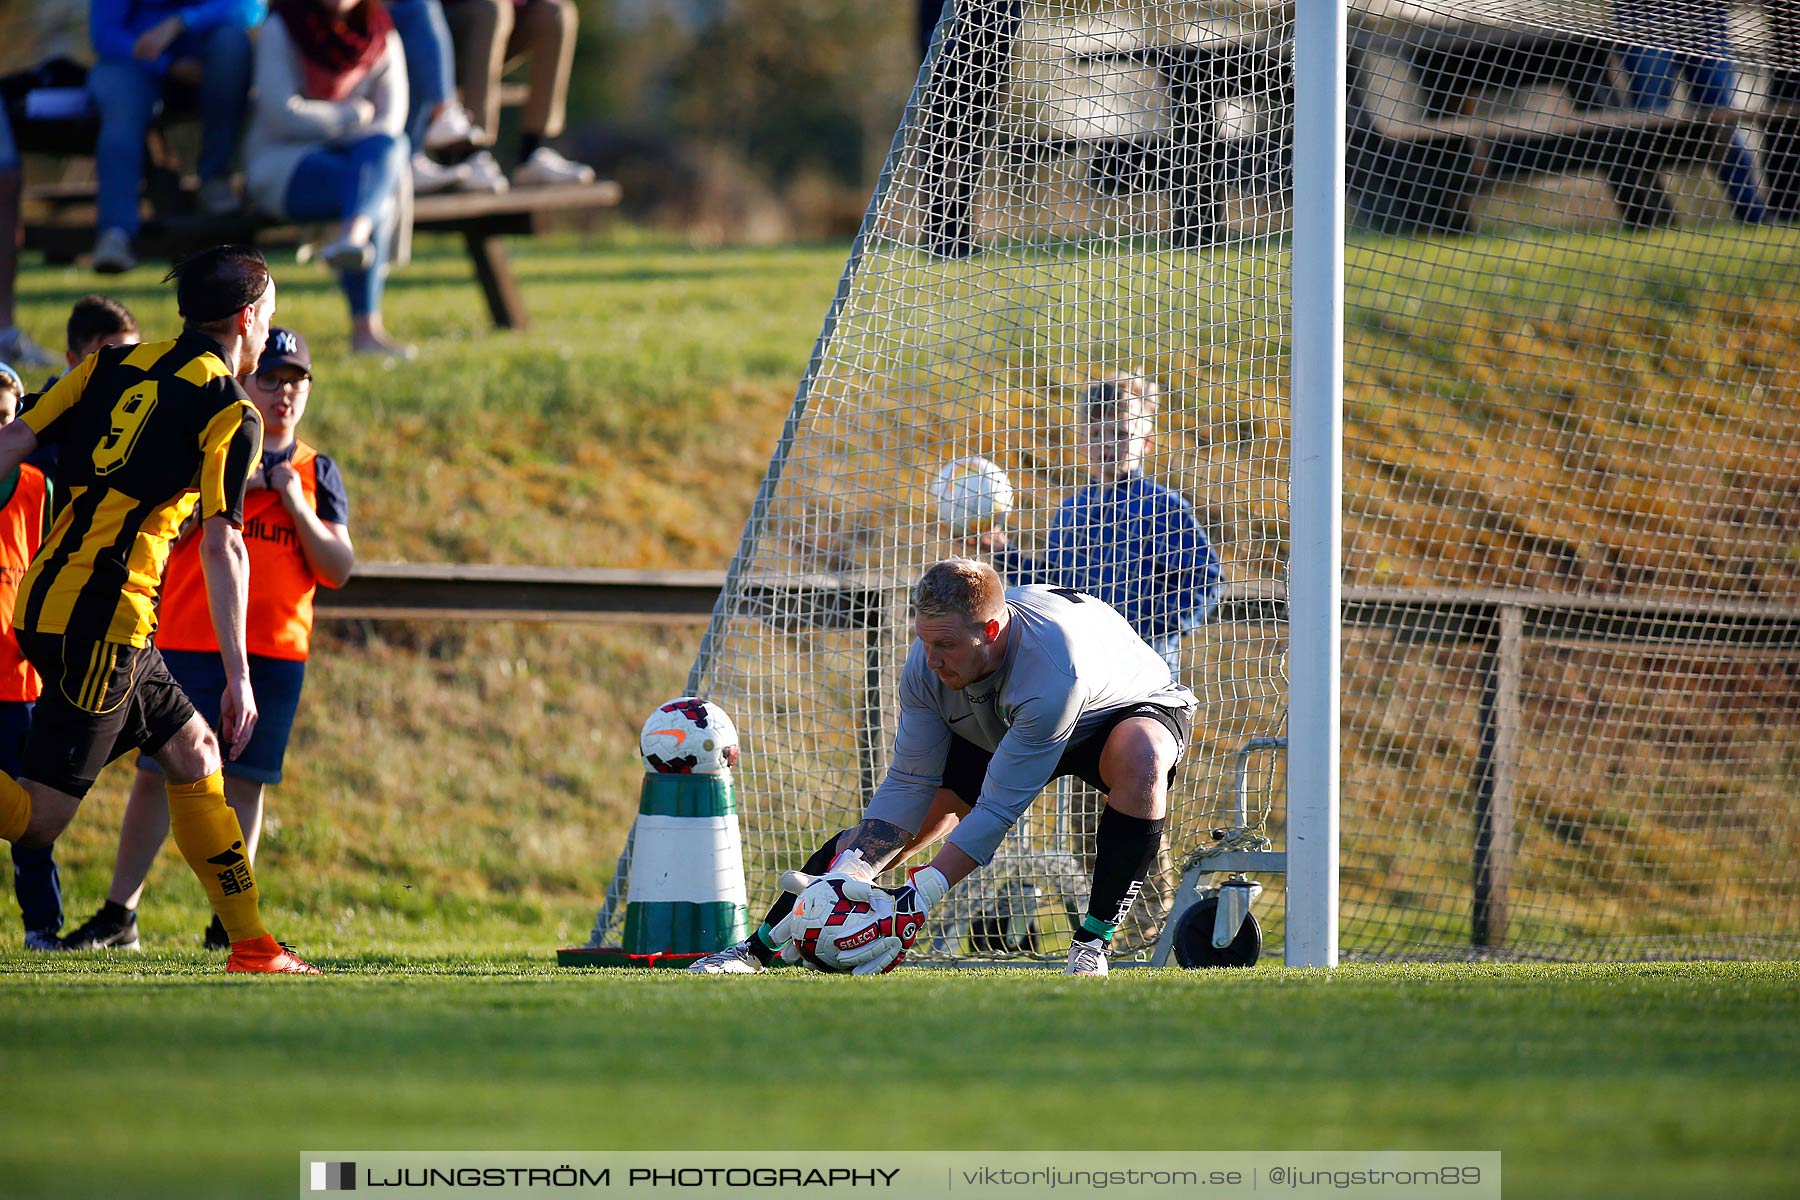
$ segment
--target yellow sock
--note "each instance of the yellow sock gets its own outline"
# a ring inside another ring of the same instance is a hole
[[[30,795],[17,781],[7,774],[0,772],[0,838],[9,842],[15,841],[24,834],[29,824],[32,807]]]
[[[238,820],[225,801],[221,772],[216,771],[203,780],[189,784],[166,784],[173,837],[182,855],[200,879],[232,943],[268,934],[260,918],[258,892]]]

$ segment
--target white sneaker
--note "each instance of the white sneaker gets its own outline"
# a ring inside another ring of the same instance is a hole
[[[515,168],[511,177],[514,185],[525,187],[564,184],[586,184],[594,181],[595,173],[592,167],[569,160],[548,146],[541,146]]]
[[[456,189],[465,186],[470,172],[466,164],[441,165],[424,153],[413,155],[411,166],[415,194],[426,195]]]
[[[485,150],[472,155],[461,165],[467,169],[467,175],[461,187],[464,191],[476,193],[503,194],[509,190],[510,185],[504,173],[491,153]]]
[[[236,213],[240,207],[240,200],[229,179],[223,178],[216,178],[203,181],[200,187],[198,197],[199,207],[206,216],[222,216]]]
[[[762,972],[766,967],[752,954],[747,940],[726,949],[711,954],[691,964],[687,971],[695,973],[720,974],[752,974]]]
[[[15,326],[7,329],[0,329],[0,361],[10,364],[16,368],[39,368],[53,366],[55,361],[49,353],[26,334],[24,330]]]
[[[430,122],[423,139],[423,149],[428,151],[443,150],[470,145],[479,146],[488,144],[490,140],[482,128],[474,124],[467,110],[459,103],[452,101],[443,106]]]
[[[392,362],[408,362],[416,360],[419,355],[418,348],[413,345],[396,342],[384,337],[380,337],[352,344],[352,353],[359,356],[388,360]]]
[[[92,269],[101,274],[115,274],[129,271],[138,264],[132,249],[130,236],[122,229],[116,227],[102,230],[98,236],[90,260]]]
[[[318,259],[332,269],[339,271],[357,271],[370,269],[374,264],[375,250],[371,242],[352,242],[345,239],[337,239],[320,248],[318,252]]]
[[[1076,940],[1071,945],[1068,964],[1062,974],[1074,976],[1087,976],[1105,978],[1108,972],[1105,943]]]

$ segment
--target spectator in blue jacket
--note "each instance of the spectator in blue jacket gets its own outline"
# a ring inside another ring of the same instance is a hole
[[[101,117],[97,150],[98,232],[91,263],[96,271],[113,274],[136,266],[133,243],[139,229],[138,204],[144,169],[145,135],[171,81],[198,87],[203,127],[199,163],[201,209],[219,216],[239,207],[231,182],[232,162],[245,121],[251,76],[251,32],[265,17],[266,0],[91,0],[90,28],[97,59],[87,83]]]
[[[1204,622],[1216,607],[1221,577],[1220,562],[1188,501],[1174,490],[1145,478],[1141,468],[1154,436],[1161,388],[1143,374],[1127,373],[1102,379],[1088,386],[1079,407],[1082,446],[1091,479],[1060,505],[1040,554],[1030,558],[1012,547],[999,530],[980,536],[980,545],[993,555],[995,568],[1014,586],[1036,583],[1072,588],[1097,596],[1123,614],[1136,632],[1178,672],[1184,634]]]

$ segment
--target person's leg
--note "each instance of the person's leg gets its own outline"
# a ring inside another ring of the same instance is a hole
[[[528,60],[528,97],[522,117],[522,153],[528,157],[539,145],[560,135],[565,125],[567,95],[578,29],[578,12],[572,0],[531,0],[518,12],[518,26],[509,39],[505,58],[509,61],[522,55]]]
[[[340,221],[339,241],[360,245],[367,240],[373,223],[366,218],[358,220],[354,211],[354,202],[357,168],[345,147],[323,146],[309,152],[294,170],[282,201],[283,214],[294,221]]]
[[[227,773],[224,777],[224,790],[227,803],[237,816],[240,827],[244,833],[247,857],[254,863],[260,840],[264,808],[264,786],[262,782]]]
[[[259,895],[241,827],[226,800],[217,739],[196,712],[175,736],[151,752],[165,774],[171,832],[181,853],[203,885],[233,944],[269,936],[259,914]]]
[[[1168,777],[1180,757],[1181,743],[1174,732],[1162,722],[1148,717],[1133,717],[1119,723],[1108,734],[1100,756],[1100,774],[1107,784],[1107,799],[1096,830],[1093,877],[1088,908],[1077,932],[1077,939],[1106,945],[1131,907],[1160,848],[1166,817]]]
[[[351,311],[353,348],[364,351],[401,349],[388,338],[382,319],[382,298],[398,220],[397,193],[401,172],[407,169],[407,149],[402,141],[381,135],[364,139],[348,150],[354,170],[347,201],[359,219],[368,221],[368,243],[372,251],[366,266],[340,272],[340,283]]]
[[[403,140],[379,133],[347,146],[322,147],[309,153],[295,170],[283,200],[283,212],[292,219],[306,221],[336,219],[341,222],[339,240],[358,246],[371,243],[383,208],[391,204],[407,160]]]
[[[444,7],[444,14],[451,30],[455,54],[455,72],[465,108],[490,136],[498,127],[500,99],[499,84],[504,65],[505,48],[512,34],[515,18],[512,0],[449,0]]]
[[[163,773],[147,760],[139,762],[121,825],[120,839],[107,900],[126,912],[135,911],[140,902],[150,870],[170,830],[169,808]]]
[[[226,800],[218,739],[169,671],[157,649],[146,648],[133,664],[130,719],[113,748],[119,752],[136,746],[155,760],[165,775],[171,833],[181,854],[200,880],[233,945],[228,971],[313,973],[311,968],[286,953],[268,934],[260,916],[260,896],[241,827]]]
[[[104,904],[85,922],[67,936],[66,948],[76,951],[139,948],[136,913],[150,869],[168,833],[169,819],[162,774],[141,757],[122,821],[112,877]]]
[[[14,889],[23,927],[27,934],[54,935],[60,931],[65,920],[59,871],[52,846],[37,847],[14,844],[10,848],[13,867]]]
[[[64,922],[60,877],[52,846],[15,845],[11,847],[14,889],[25,934],[52,937],[60,931]],[[0,703],[0,769],[13,776],[18,774],[25,740],[29,732],[32,707],[31,702],[9,701]]]
[[[454,95],[455,85],[451,67],[452,39],[439,0],[391,0],[387,6],[402,43],[410,90],[409,107],[406,129],[411,148],[416,151],[424,148],[425,134],[437,109]]]
[[[1737,220],[1749,224],[1759,224],[1770,220],[1761,195],[1755,158],[1743,131],[1733,123],[1724,124],[1724,138],[1716,173],[1727,194]],[[1722,56],[1684,55],[1678,61],[1681,73],[1687,82],[1690,102],[1697,108],[1711,110],[1723,118],[1736,109],[1736,76],[1730,59]],[[1717,32],[1716,51],[1725,49],[1722,26]]]
[[[100,125],[96,148],[96,167],[98,179],[97,226],[102,232],[117,229],[134,238],[139,228],[139,191],[142,183],[146,134],[160,97],[161,83],[153,74],[134,63],[103,59],[90,70],[87,86],[100,112]]]
[[[343,148],[341,152],[341,172],[338,177],[339,207],[346,221],[355,221],[368,227],[366,236],[372,237],[385,212],[392,208],[407,161],[407,145],[403,139],[384,134],[371,134]]]
[[[247,30],[234,24],[222,24],[202,34],[177,40],[178,55],[183,42],[191,41],[205,67],[200,95],[202,110],[202,137],[197,170],[202,181],[229,179],[247,115],[253,62],[251,38]]]

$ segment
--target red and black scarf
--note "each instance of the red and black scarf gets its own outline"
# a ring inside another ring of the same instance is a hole
[[[387,34],[395,28],[382,0],[365,0],[342,18],[327,12],[316,0],[274,0],[271,11],[280,16],[302,60],[304,93],[309,99],[339,101],[345,99],[374,67],[385,50]]]

